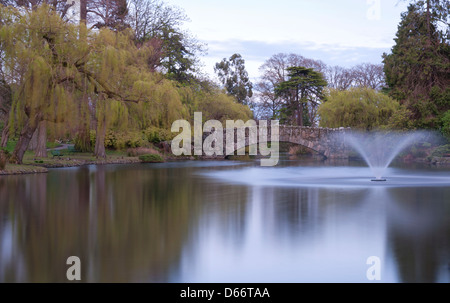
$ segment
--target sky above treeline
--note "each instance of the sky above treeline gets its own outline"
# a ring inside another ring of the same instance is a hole
[[[258,68],[269,58],[276,53],[296,53],[312,59],[321,60],[328,65],[349,67],[366,62],[377,64],[383,62],[381,57],[384,52],[390,52],[401,16],[401,12],[406,11],[407,2],[402,0],[226,0],[167,0],[167,3],[182,8],[191,20],[183,25],[199,40],[207,44],[208,54],[202,57],[203,71],[214,77],[214,64],[239,52],[246,61],[246,67],[252,80],[259,76]]]

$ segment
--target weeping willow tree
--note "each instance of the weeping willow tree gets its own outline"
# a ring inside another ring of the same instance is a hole
[[[12,156],[11,162],[21,163],[25,152],[35,131],[40,125],[45,128],[44,121],[61,122],[69,116],[70,110],[68,106],[74,89],[76,78],[80,76],[77,67],[86,55],[87,46],[79,46],[77,27],[62,21],[59,15],[49,6],[43,5],[32,11],[19,10],[12,7],[0,6],[0,13],[3,25],[0,29],[0,38],[4,56],[4,64],[2,68],[16,88],[13,98],[10,114],[9,124],[11,128],[19,130],[20,134],[18,142]],[[41,139],[45,140],[46,136],[42,135]]]
[[[327,97],[327,101],[320,105],[319,111],[320,119],[320,126],[333,128],[344,127],[350,127],[365,130],[370,130],[378,128],[391,126],[392,121],[403,109],[398,102],[386,95],[370,88],[364,88],[356,87],[345,91],[331,90]]]
[[[9,122],[11,128],[20,131],[19,139],[11,159],[12,163],[22,163],[23,157],[32,137],[39,125],[50,122],[58,124],[63,127],[72,121],[82,118],[79,108],[83,107],[91,113],[97,134],[95,153],[96,157],[106,157],[104,142],[106,130],[109,122],[115,120],[114,113],[128,111],[128,107],[139,106],[141,102],[146,103],[145,115],[152,115],[152,120],[157,121],[164,126],[172,119],[180,118],[183,112],[181,102],[172,82],[146,70],[146,63],[153,50],[148,46],[136,47],[129,32],[113,32],[107,28],[96,32],[87,31],[85,35],[80,35],[80,25],[71,24],[63,21],[51,6],[42,5],[31,11],[22,11],[9,7],[0,7],[0,12],[3,25],[0,30],[0,41],[3,48],[6,63],[3,69],[15,83],[17,90],[13,99]]]
[[[92,44],[92,50],[90,58],[91,66],[91,71],[87,73],[90,81],[95,88],[92,95],[93,105],[95,107],[96,141],[94,154],[98,157],[106,157],[105,146],[104,142],[107,129],[114,127],[114,131],[123,131],[133,129],[142,130],[150,126],[168,129],[173,121],[186,117],[186,113],[176,88],[173,82],[154,72],[149,71],[146,63],[154,50],[149,46],[135,47],[130,31],[114,32],[108,29],[102,29],[96,36],[95,40]]]

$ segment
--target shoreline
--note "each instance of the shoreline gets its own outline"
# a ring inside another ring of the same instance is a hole
[[[130,157],[122,158],[99,160],[84,160],[76,159],[66,160],[70,163],[64,162],[54,162],[46,164],[44,163],[26,163],[21,165],[11,164],[8,163],[5,170],[0,171],[0,176],[23,175],[39,174],[44,173],[48,173],[49,169],[67,168],[94,165],[103,165],[122,164],[126,164],[143,163],[138,158]]]
[[[112,165],[145,163],[137,157],[116,157],[118,158],[111,157],[110,159],[98,160],[94,160],[68,159],[63,162],[37,163],[28,163],[20,165],[12,164],[7,164],[6,169],[0,172],[0,177],[4,176],[25,175],[48,173],[49,169],[68,168],[95,165]],[[434,157],[431,159],[419,158],[407,161],[400,161],[404,163],[414,163],[425,164],[434,167],[450,167],[450,157]],[[226,161],[227,159],[223,157],[175,157],[177,158],[169,157],[165,157],[165,162],[188,161],[196,161],[221,160]],[[341,159],[349,161],[353,159]],[[315,161],[323,161],[319,160],[315,159]],[[299,161],[302,158],[298,158]]]

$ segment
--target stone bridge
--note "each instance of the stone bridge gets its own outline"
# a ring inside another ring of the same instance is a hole
[[[300,145],[308,148],[327,158],[337,159],[342,158],[348,158],[348,149],[345,140],[344,134],[350,132],[350,128],[345,128],[333,129],[329,128],[307,127],[285,126],[279,126],[279,132],[280,142],[286,142]]]
[[[348,149],[345,140],[344,134],[350,132],[351,128],[343,128],[335,129],[329,128],[309,127],[287,126],[279,125],[279,141],[282,142],[300,145],[308,148],[327,158],[334,159],[344,159],[348,158]],[[230,153],[226,151],[226,137],[227,130],[223,129],[223,143],[224,150],[223,155],[230,155]],[[238,147],[237,140],[237,132],[235,129],[234,136],[234,152],[240,147],[242,147],[242,142]],[[245,137],[245,146],[250,146],[249,134],[249,130],[247,129]],[[267,141],[271,141],[271,128],[270,126],[266,128],[268,129]],[[214,132],[215,131],[203,133],[203,141]],[[265,141],[264,138],[259,137],[258,142],[260,143]]]

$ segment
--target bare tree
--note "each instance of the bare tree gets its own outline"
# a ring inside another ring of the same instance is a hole
[[[180,27],[181,24],[189,20],[187,16],[182,9],[174,6],[170,6],[159,0],[129,0],[129,20],[131,28],[134,30],[136,40],[141,42],[153,37],[160,36],[163,30],[169,28],[175,29]]]
[[[354,78],[355,86],[371,88],[375,90],[381,90],[385,83],[385,77],[382,64],[363,63],[354,67],[352,70]]]
[[[328,83],[328,87],[333,89],[340,90],[346,90],[353,86],[355,81],[353,70],[339,66],[334,66],[326,68],[325,75]]]
[[[87,22],[94,28],[98,28],[107,27],[113,30],[122,30],[127,27],[128,5],[127,0],[87,0]]]
[[[0,4],[7,6],[22,7],[28,9],[33,9],[37,6],[43,3],[46,3],[54,7],[56,11],[58,11],[61,17],[65,18],[69,10],[75,3],[75,1],[71,0],[0,0]]]

